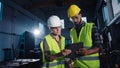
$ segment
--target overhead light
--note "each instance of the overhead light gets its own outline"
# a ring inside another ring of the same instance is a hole
[[[41,33],[40,32],[39,29],[35,29],[34,31],[34,35],[37,36]]]

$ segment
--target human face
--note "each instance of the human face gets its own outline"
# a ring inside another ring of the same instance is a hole
[[[71,18],[74,24],[81,24],[82,19],[82,15],[80,14],[78,14],[72,17]]]
[[[51,31],[54,35],[60,35],[61,33],[61,26],[59,27],[50,27]]]

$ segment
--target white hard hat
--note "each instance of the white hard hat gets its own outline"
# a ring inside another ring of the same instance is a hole
[[[62,25],[61,22],[60,18],[58,16],[54,15],[53,15],[51,16],[50,16],[47,22],[49,28],[52,27],[58,27]]]

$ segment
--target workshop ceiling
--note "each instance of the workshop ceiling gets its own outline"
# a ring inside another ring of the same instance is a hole
[[[86,5],[95,7],[95,6],[97,2],[97,0],[13,0],[14,2],[26,9],[30,9],[28,10],[40,8],[51,7],[49,6],[54,7],[52,6],[62,7],[69,4],[74,3],[78,3],[82,5]]]
[[[31,12],[32,14],[36,15],[36,16],[44,21],[46,21],[47,18],[51,15],[56,13],[56,14],[62,18],[67,20],[67,10],[68,6],[72,4],[77,4],[82,10],[86,10],[82,12],[85,12],[81,14],[84,14],[82,15],[89,16],[89,18],[92,18],[94,13],[95,13],[97,2],[99,0],[11,0],[13,1],[17,4],[24,8],[25,9]],[[40,14],[41,10],[43,14],[42,15]],[[44,19],[43,17],[44,14]],[[92,15],[89,15],[90,14]]]

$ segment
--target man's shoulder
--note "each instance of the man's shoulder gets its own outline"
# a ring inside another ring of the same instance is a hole
[[[94,24],[94,22],[88,22],[85,24]]]
[[[88,22],[84,25],[88,26],[92,25],[90,26],[94,26],[96,25],[92,22]]]
[[[51,36],[51,34],[49,34],[44,37],[45,38],[47,38]]]

